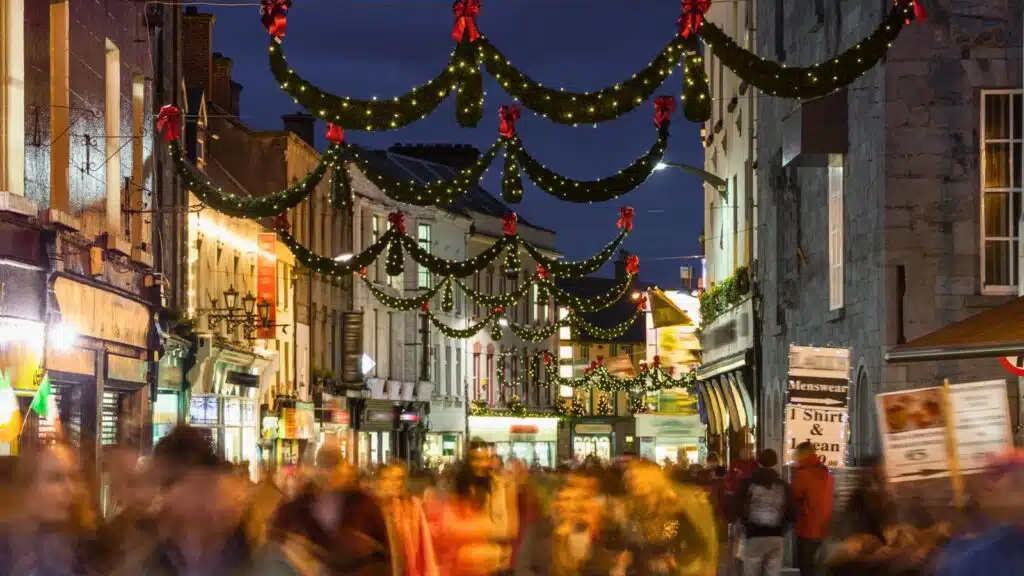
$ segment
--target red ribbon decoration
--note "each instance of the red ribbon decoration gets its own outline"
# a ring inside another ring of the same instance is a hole
[[[655,369],[656,368],[660,367],[661,362],[660,357],[660,355],[655,355],[652,360],[652,365]]]
[[[452,31],[452,38],[456,41],[462,41],[463,37],[468,34],[468,41],[471,43],[476,41],[480,37],[480,33],[477,27],[476,18],[479,15],[481,8],[480,0],[456,0],[453,4],[452,10],[455,20]]]
[[[550,365],[552,360],[550,352],[545,351],[543,354],[543,361],[546,367]]]
[[[325,138],[333,144],[338,145],[344,142],[344,130],[340,127],[332,123],[328,123]]]
[[[364,266],[365,267],[361,267],[358,273],[359,273],[360,277],[365,278],[367,277],[368,272],[368,268]]]
[[[262,16],[261,20],[264,26],[268,31],[271,37],[280,42],[280,38],[285,36],[287,29],[287,13],[291,5],[291,0],[262,0],[260,11]]]
[[[654,123],[656,127],[660,128],[665,122],[669,122],[671,114],[676,110],[676,103],[673,96],[663,95],[658,97],[654,100],[655,110]]]
[[[423,312],[429,312],[430,308],[430,300],[426,301],[422,304],[421,308]]]
[[[677,20],[677,24],[679,28],[679,35],[684,38],[688,38],[692,35],[698,34],[708,11],[711,5],[711,0],[681,0],[681,14]]]
[[[641,311],[645,310],[647,307],[648,301],[647,297],[645,293],[641,293],[637,301],[637,309]]]
[[[492,308],[492,313],[497,314],[501,314],[505,311],[504,307],[500,306],[496,306]]]
[[[596,361],[596,363],[598,366],[603,365],[603,356],[597,356]]]
[[[502,217],[502,228],[504,236],[515,236],[517,232],[517,225],[518,217],[516,213],[512,212],[507,214]]]
[[[286,232],[290,231],[290,224],[286,213],[283,213],[273,217],[272,221],[273,223],[274,229],[279,230]]]
[[[620,208],[620,216],[616,224],[619,229],[623,229],[628,232],[632,232],[635,212],[633,208],[628,206]]]
[[[179,140],[181,129],[181,114],[180,109],[172,105],[164,105],[160,109],[156,123],[156,128],[158,132],[162,134],[165,142],[173,142]]]
[[[626,259],[625,263],[626,269],[627,274],[634,275],[638,274],[639,270],[639,258],[634,254],[630,254]]]
[[[927,20],[927,15],[925,10],[923,6],[919,0],[911,0],[912,7],[915,21],[923,21]],[[910,19],[905,19],[905,24],[910,25]]]
[[[405,217],[404,213],[395,211],[389,214],[388,218],[391,225],[393,229],[395,229],[398,234],[406,234]]]
[[[539,278],[543,279],[547,279],[549,276],[549,272],[546,267],[540,264],[536,264],[536,273]]]
[[[499,133],[503,138],[510,139],[516,135],[516,123],[521,114],[519,105],[501,105],[499,111],[500,124],[499,129]]]

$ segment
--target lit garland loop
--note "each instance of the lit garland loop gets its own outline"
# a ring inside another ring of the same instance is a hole
[[[330,145],[315,167],[297,183],[281,191],[258,197],[242,196],[224,191],[189,166],[179,142],[175,140],[168,143],[168,149],[176,170],[183,180],[185,188],[194,194],[200,202],[224,214],[235,217],[257,219],[276,216],[298,205],[310,195],[326,174],[328,170],[340,165],[339,147]]]
[[[581,377],[571,378],[561,377],[549,369],[548,378],[553,384],[583,389],[596,389],[606,391],[620,391],[634,393],[643,393],[671,389],[693,389],[696,385],[696,373],[691,371],[676,379],[661,367],[657,366],[643,369],[640,373],[632,377],[618,376],[611,374],[605,366],[599,362],[593,362]]]
[[[464,329],[452,328],[435,315],[428,308],[424,310],[432,325],[445,336],[456,339],[471,338],[485,328],[491,328],[491,340],[501,340],[502,319],[506,319],[507,326],[520,340],[531,342],[540,342],[553,337],[559,328],[569,326],[579,333],[591,336],[594,340],[601,341],[613,340],[622,337],[643,315],[641,308],[624,322],[611,327],[600,327],[587,320],[575,312],[571,312],[567,317],[547,326],[532,328],[513,322],[508,322],[504,315],[505,309],[497,306],[488,315],[476,323]]]
[[[764,60],[743,48],[716,26],[691,13],[684,1],[682,21],[687,24],[648,65],[628,79],[596,92],[570,92],[545,87],[521,71],[478,31],[461,37],[444,70],[432,80],[404,95],[384,100],[363,100],[339,97],[325,92],[289,69],[278,36],[270,45],[270,67],[279,85],[299,104],[318,117],[346,128],[371,131],[394,130],[426,117],[453,91],[457,92],[457,119],[462,126],[473,126],[479,121],[484,103],[480,65],[515,99],[529,109],[557,123],[568,125],[591,124],[615,119],[634,109],[650,97],[682,59],[684,70],[683,98],[685,116],[692,122],[706,122],[710,117],[711,99],[699,49],[699,39],[703,39],[719,58],[744,81],[771,95],[793,98],[809,98],[819,96],[849,84],[877,63],[905,24],[924,16],[917,0],[896,0],[894,8],[875,32],[835,59],[809,67],[786,68],[775,62]]]

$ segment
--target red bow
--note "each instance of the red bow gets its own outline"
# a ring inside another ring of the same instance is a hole
[[[603,356],[597,356],[596,361],[596,363],[598,366],[603,365]]]
[[[655,369],[656,368],[660,367],[660,361],[661,363],[660,357],[659,355],[655,355],[652,360],[652,365]]]
[[[681,0],[681,9],[682,13],[677,20],[677,24],[679,28],[679,35],[684,38],[689,38],[691,34],[694,35],[698,34],[703,23],[706,14],[710,8],[711,0]]]
[[[641,293],[637,300],[637,309],[641,311],[647,309],[648,299],[645,293]]]
[[[545,351],[543,354],[543,361],[546,366],[550,365],[552,360],[551,358],[551,354],[549,352]]]
[[[500,135],[504,138],[509,139],[514,137],[516,133],[516,122],[520,117],[520,107],[517,105],[501,105],[499,111],[500,122],[499,131]]]
[[[676,105],[674,97],[667,95],[663,95],[658,97],[654,100],[655,110],[654,123],[656,127],[660,128],[664,123],[670,121],[671,114],[675,111]]]
[[[328,123],[325,138],[333,144],[338,145],[344,142],[344,132],[342,128],[332,123]]]
[[[422,304],[421,308],[423,312],[429,312],[430,308],[430,300],[426,301]]]
[[[388,218],[391,225],[393,229],[395,229],[398,234],[406,234],[405,217],[404,213],[395,211],[389,214]]]
[[[638,257],[634,254],[630,254],[626,259],[625,263],[626,269],[627,274],[634,275],[638,274],[639,270],[639,261]]]
[[[517,225],[518,217],[516,213],[512,212],[507,214],[502,217],[502,228],[504,236],[515,236],[517,232]]]
[[[919,0],[911,0],[912,7],[915,21],[923,21],[927,19],[927,15],[923,6]],[[910,24],[910,18],[905,19],[905,24]]]
[[[504,307],[500,306],[496,306],[492,308],[492,313],[497,314],[501,314],[505,311]]]
[[[181,117],[181,113],[179,109],[172,105],[163,105],[159,112],[156,124],[156,128],[158,132],[163,134],[164,142],[172,142],[177,141],[180,137]]]
[[[287,28],[287,13],[291,5],[291,0],[262,0],[260,11],[262,16],[261,20],[271,37],[278,41],[285,36]]]
[[[542,279],[547,279],[549,276],[549,272],[546,267],[540,264],[536,264],[536,270],[537,276]]]
[[[359,269],[359,274],[362,278],[366,278],[368,273],[368,268],[364,266]]]
[[[272,219],[274,227],[277,230],[288,232],[290,228],[287,213],[283,213],[276,216]]]
[[[479,14],[481,9],[480,0],[456,0],[453,4],[452,10],[455,17],[455,20],[452,31],[452,38],[456,41],[462,41],[463,37],[468,33],[468,39],[470,43],[476,41],[480,36],[476,23],[476,18]]]
[[[633,208],[628,206],[620,208],[620,216],[616,224],[619,229],[623,229],[627,232],[631,232],[633,228],[633,224],[635,212]]]

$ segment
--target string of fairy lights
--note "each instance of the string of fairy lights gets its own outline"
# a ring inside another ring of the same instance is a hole
[[[481,9],[480,0],[466,0],[454,9],[453,40],[457,42],[446,66],[432,79],[405,94],[385,99],[357,99],[330,94],[289,68],[279,34],[268,26],[273,38],[269,51],[271,72],[282,89],[312,114],[346,128],[370,131],[397,130],[427,116],[455,91],[456,95],[456,117],[461,126],[475,126],[481,117],[484,103],[481,66],[518,103],[553,122],[566,125],[594,124],[617,119],[647,101],[680,64],[683,70],[682,96],[684,116],[692,122],[705,123],[711,115],[711,97],[701,54],[700,41],[744,82],[770,95],[791,98],[814,98],[846,86],[872,68],[887,52],[889,44],[899,35],[903,26],[923,16],[918,0],[898,0],[873,33],[833,59],[803,67],[789,67],[760,57],[746,49],[712,23],[703,20],[712,2],[683,2],[678,31],[652,61],[625,80],[593,92],[576,92],[545,86],[520,70],[477,29],[476,19]]]

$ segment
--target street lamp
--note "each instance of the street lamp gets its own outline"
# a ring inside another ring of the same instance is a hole
[[[672,162],[660,161],[654,166],[654,171],[660,171],[669,168],[675,168],[696,176],[713,187],[726,199],[728,199],[727,191],[728,189],[728,181],[701,168],[684,164]]]
[[[252,316],[256,299],[250,291],[246,296],[242,298],[243,310],[246,316]]]
[[[223,294],[225,301],[225,305],[228,310],[234,310],[237,306],[238,292],[234,289],[232,284]]]
[[[269,327],[270,310],[271,304],[268,300],[260,300],[258,304],[257,304],[259,320],[260,320],[260,325],[265,328]]]

